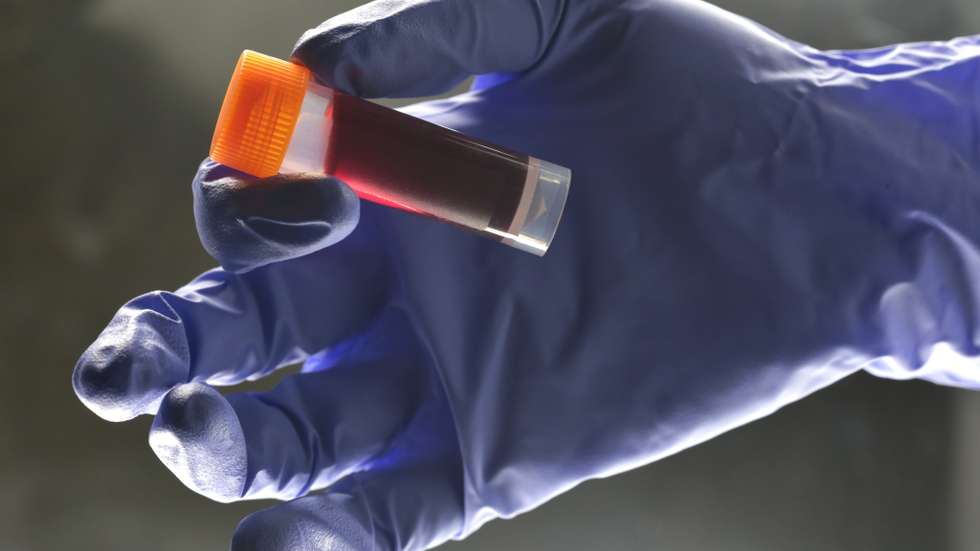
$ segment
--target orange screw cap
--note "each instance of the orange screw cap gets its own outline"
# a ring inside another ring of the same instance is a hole
[[[238,61],[223,102],[210,149],[210,157],[220,163],[246,173],[262,178],[276,175],[284,158],[297,121],[310,76],[309,70],[302,66],[245,49]]]

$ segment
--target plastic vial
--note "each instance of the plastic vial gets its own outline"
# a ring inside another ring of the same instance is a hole
[[[320,85],[303,66],[247,50],[240,57],[224,99],[209,154],[217,162],[261,178],[281,174],[319,174],[335,176],[350,185],[361,198],[460,225],[527,252],[544,255],[557,229],[569,188],[571,172],[566,168],[466,136],[457,132]]]

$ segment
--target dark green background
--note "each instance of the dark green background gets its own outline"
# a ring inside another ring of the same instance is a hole
[[[211,265],[194,236],[189,180],[207,148],[220,100],[236,55],[246,47],[285,57],[301,31],[357,2],[193,0],[0,0],[0,305],[0,551],[224,549],[238,518],[266,503],[218,505],[188,491],[160,465],[146,445],[148,418],[117,426],[100,421],[75,399],[69,382],[73,363],[124,300],[149,289],[173,288]],[[534,512],[511,521],[495,521],[466,543],[448,545],[457,550],[676,550],[681,551],[980,550],[980,444],[980,396],[919,383],[899,384],[858,376],[750,426],[643,469],[608,480],[590,482]],[[980,4],[974,0],[725,0],[722,5],[759,20],[792,37],[822,47],[859,47],[980,32]]]

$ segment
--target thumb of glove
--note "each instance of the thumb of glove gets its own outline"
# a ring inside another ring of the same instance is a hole
[[[197,229],[202,245],[226,270],[241,273],[269,264],[301,257],[337,243],[352,232],[359,220],[359,201],[355,193],[345,184],[334,178],[286,178],[278,176],[264,179],[256,179],[207,159],[201,165],[193,182],[194,210]]]

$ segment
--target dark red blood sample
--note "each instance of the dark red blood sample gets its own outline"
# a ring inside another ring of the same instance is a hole
[[[335,91],[332,104],[326,116],[332,119],[325,171],[346,182],[363,198],[405,210],[428,215],[481,231],[488,228],[510,233],[528,178],[528,157],[463,135],[454,131],[361,99]]]

